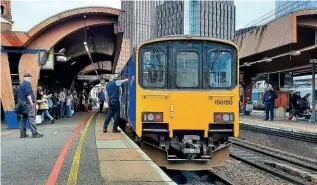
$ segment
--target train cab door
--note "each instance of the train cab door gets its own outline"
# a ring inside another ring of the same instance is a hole
[[[169,60],[170,58],[169,74],[169,78],[170,83],[168,88],[171,89],[169,100],[170,117],[169,126],[170,131],[175,130],[200,130],[204,128],[199,128],[200,124],[198,124],[200,118],[202,113],[201,110],[204,100],[200,95],[202,88],[202,61],[203,57],[202,48],[202,42],[193,40],[177,40],[170,43],[170,47],[174,49],[170,50]]]

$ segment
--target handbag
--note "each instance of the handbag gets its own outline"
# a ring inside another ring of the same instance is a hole
[[[15,109],[14,109],[17,114],[24,114],[24,115],[28,114],[28,106],[26,102],[22,101],[18,101],[17,105],[16,103]]]

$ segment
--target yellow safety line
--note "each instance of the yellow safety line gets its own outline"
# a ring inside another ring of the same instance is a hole
[[[84,140],[88,129],[92,119],[94,117],[95,111],[91,116],[86,125],[83,131],[77,146],[74,157],[73,158],[72,166],[70,171],[67,183],[67,185],[76,185],[77,183],[78,172],[80,161],[81,153]]]

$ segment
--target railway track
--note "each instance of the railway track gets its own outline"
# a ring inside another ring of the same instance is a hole
[[[282,151],[259,145],[255,144],[236,138],[230,138],[230,140],[233,144],[230,150],[230,156],[236,159],[241,161],[279,177],[292,183],[306,185],[317,184],[317,160],[293,154],[287,153]]]
[[[163,170],[175,183],[179,184],[183,184],[190,185],[188,184],[198,185],[202,184],[203,185],[234,185],[233,183],[228,180],[224,177],[220,175],[208,170],[196,171],[185,171],[171,170],[163,169]]]
[[[307,142],[317,144],[317,134],[312,133],[304,132],[293,130],[289,130],[279,129],[271,127],[265,127],[261,126],[253,125],[248,124],[240,123],[240,129],[256,132],[283,137],[293,139]]]

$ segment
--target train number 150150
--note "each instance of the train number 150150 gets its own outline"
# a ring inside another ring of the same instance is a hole
[[[215,104],[218,105],[232,105],[233,103],[233,101],[231,100],[215,100]]]

